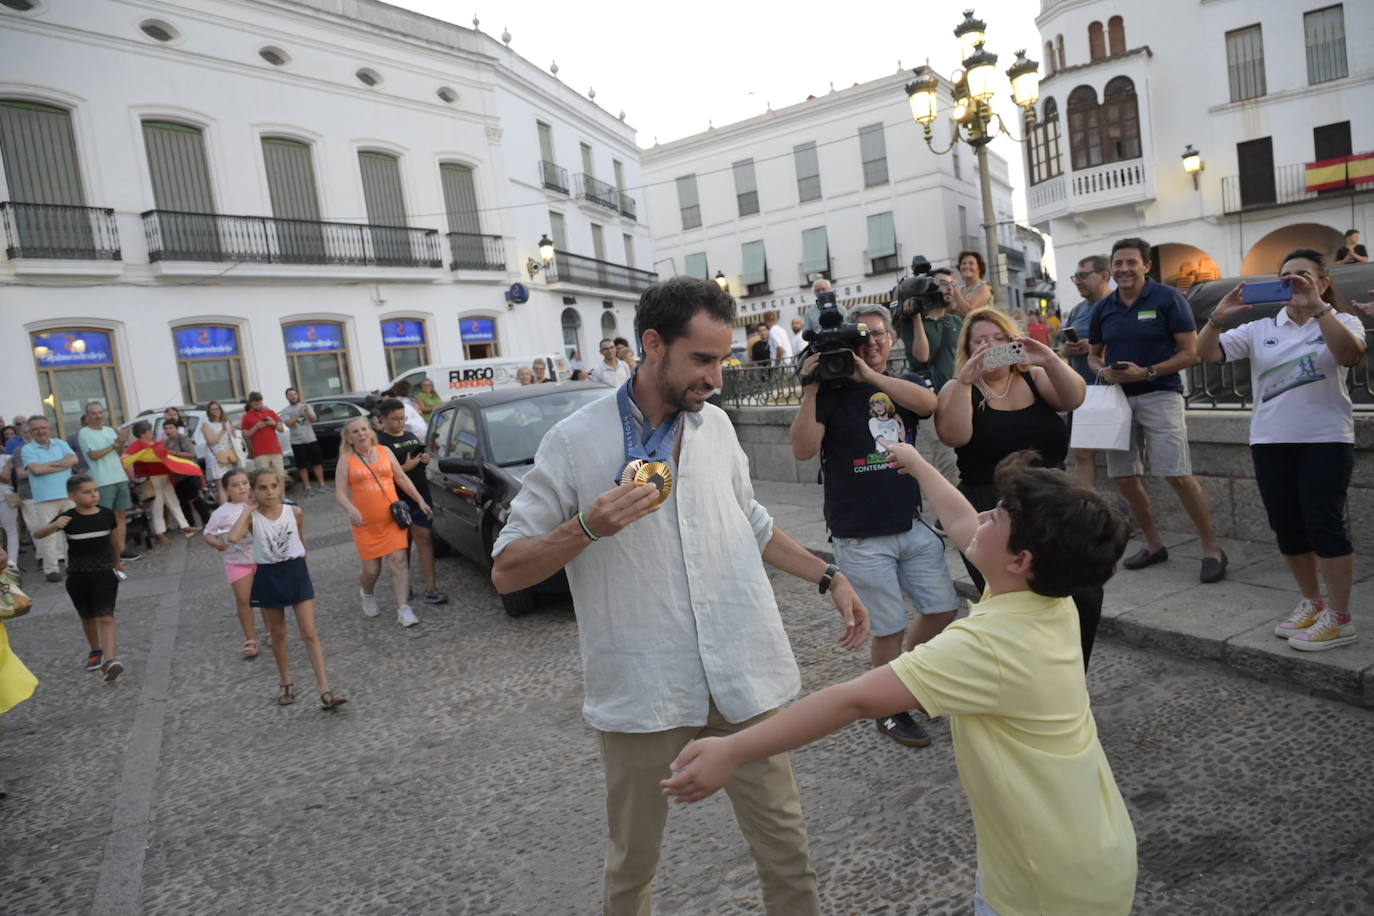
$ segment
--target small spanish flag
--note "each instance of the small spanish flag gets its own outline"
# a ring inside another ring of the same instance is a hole
[[[127,469],[137,463],[149,463],[160,464],[171,473],[184,476],[204,476],[200,466],[194,461],[170,454],[167,449],[165,442],[156,442],[150,445],[137,440],[121,459],[123,464]]]

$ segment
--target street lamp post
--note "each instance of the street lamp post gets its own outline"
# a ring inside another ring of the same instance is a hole
[[[953,31],[960,48],[963,70],[952,73],[953,131],[949,144],[943,151],[935,147],[932,125],[938,116],[940,80],[928,66],[916,67],[913,79],[905,87],[915,121],[921,124],[927,146],[938,155],[949,153],[957,142],[964,142],[975,150],[979,175],[987,265],[995,286],[1004,287],[997,233],[998,222],[993,204],[991,180],[988,168],[987,145],[1001,133],[1016,142],[1025,142],[1028,137],[1016,138],[989,103],[996,94],[996,55],[984,48],[986,23],[973,17],[973,10],[965,10],[965,19]],[[1024,50],[1018,50],[1016,60],[1006,72],[1011,88],[1013,102],[1026,112],[1028,129],[1034,129],[1034,106],[1038,99],[1038,64],[1026,58]]]

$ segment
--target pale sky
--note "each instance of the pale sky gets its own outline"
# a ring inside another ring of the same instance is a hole
[[[498,37],[508,28],[514,50],[543,69],[556,60],[561,80],[584,95],[594,87],[597,103],[614,115],[623,109],[641,147],[667,141],[763,113],[766,103],[777,109],[829,91],[894,73],[928,62],[944,76],[960,65],[952,32],[969,6],[987,23],[987,48],[998,56],[998,71],[1005,71],[1021,47],[1040,62],[1039,36],[1033,21],[1040,8],[1037,0],[924,0],[778,4],[735,0],[698,0],[681,5],[623,0],[585,0],[568,4],[520,5],[479,0],[388,0],[397,5],[468,27],[476,14],[483,32]],[[1025,180],[1017,145],[1001,139],[992,147],[1009,160],[1012,183],[1019,191]],[[1019,119],[1011,119],[1010,87],[1004,80],[995,105],[1019,132]],[[949,124],[945,120],[936,141],[943,141]],[[1017,213],[1025,212],[1018,193]]]

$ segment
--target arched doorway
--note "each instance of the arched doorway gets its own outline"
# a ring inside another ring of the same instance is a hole
[[[1177,243],[1164,243],[1154,249],[1155,265],[1159,281],[1185,292],[1194,284],[1220,278],[1222,274],[1216,261],[1208,253],[1192,245]]]
[[[1330,258],[1343,242],[1342,232],[1321,224],[1303,223],[1284,227],[1270,232],[1251,247],[1245,256],[1241,271],[1243,276],[1275,274],[1280,266],[1280,259],[1293,250],[1299,248],[1311,248]]]
[[[581,322],[580,314],[575,308],[570,307],[563,309],[561,319],[564,355],[570,359],[575,352],[581,355],[582,346],[580,338]]]

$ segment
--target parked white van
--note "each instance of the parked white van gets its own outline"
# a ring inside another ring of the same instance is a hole
[[[513,356],[471,360],[458,363],[424,365],[408,371],[390,381],[388,388],[400,381],[408,381],[413,391],[425,377],[431,379],[434,383],[436,393],[445,398],[459,397],[495,388],[518,386],[517,371],[522,368],[531,369],[537,361],[544,364],[548,378],[556,381],[569,380],[572,371],[564,354],[543,354],[535,356]]]

